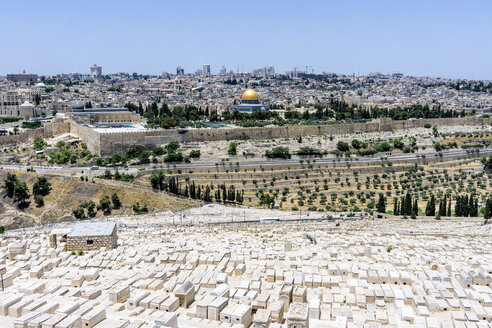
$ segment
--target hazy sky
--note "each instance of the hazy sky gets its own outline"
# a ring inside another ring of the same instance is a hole
[[[312,66],[316,73],[327,72],[365,74],[372,72],[392,73],[399,72],[411,75],[492,80],[492,0],[424,0],[394,0],[388,1],[366,0],[277,1],[273,0],[253,1],[226,0],[222,1],[149,1],[145,0],[131,1],[71,1],[42,1],[2,0],[0,8],[0,75],[23,71],[44,74],[78,72],[89,73],[89,66],[95,63],[103,66],[103,73],[124,72],[159,74],[164,71],[175,72],[176,65],[181,65],[186,73],[193,72],[204,63],[210,63],[214,74],[224,65],[229,70],[249,71],[267,65],[273,65],[278,73],[298,67]]]

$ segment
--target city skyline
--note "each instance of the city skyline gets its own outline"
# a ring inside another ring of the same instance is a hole
[[[77,72],[88,73],[90,64],[103,65],[105,73],[128,72],[157,75],[163,72],[174,72],[179,64],[188,74],[210,63],[212,74],[217,74],[223,64],[228,70],[246,72],[265,66],[274,66],[278,73],[309,66],[317,73],[326,72],[367,75],[372,72],[390,73],[399,72],[409,75],[454,78],[492,80],[492,68],[485,65],[492,47],[486,40],[492,28],[492,22],[486,18],[492,8],[492,4],[485,1],[473,1],[466,4],[456,1],[397,3],[382,1],[367,3],[356,1],[346,4],[316,1],[301,4],[293,1],[267,3],[256,1],[239,4],[217,2],[182,4],[145,1],[134,4],[127,1],[98,3],[89,1],[83,4],[59,2],[41,3],[27,1],[23,2],[9,2],[4,5],[5,18],[0,23],[0,28],[7,32],[4,38],[9,50],[0,54],[0,74],[27,72],[42,75]]]

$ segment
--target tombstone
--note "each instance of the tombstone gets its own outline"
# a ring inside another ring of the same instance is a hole
[[[291,304],[289,311],[286,315],[286,322],[287,328],[309,328],[309,313],[308,304],[304,303],[297,303],[295,302]]]
[[[220,314],[221,312],[228,304],[229,299],[225,297],[220,297],[219,295],[214,301],[209,304],[207,316],[209,320],[213,320],[218,321],[220,320]]]
[[[292,286],[288,285],[284,285],[280,291],[279,300],[283,302],[284,304],[283,308],[283,312],[287,312],[289,308],[290,304],[292,300],[292,294],[293,290]]]
[[[252,307],[248,305],[244,304],[239,304],[231,314],[231,323],[234,324],[241,324],[245,327],[249,327],[252,321]]]
[[[271,318],[271,310],[262,309],[258,309],[255,315],[254,316],[252,323],[252,328],[268,328],[270,324]]]
[[[174,291],[175,295],[179,298],[179,303],[181,307],[187,308],[190,303],[193,302],[195,295],[195,291],[193,283],[191,281],[187,280],[180,286]]]

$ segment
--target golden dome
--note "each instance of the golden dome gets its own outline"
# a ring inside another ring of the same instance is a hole
[[[257,92],[252,89],[248,89],[243,92],[241,100],[259,100],[259,96],[258,96]]]

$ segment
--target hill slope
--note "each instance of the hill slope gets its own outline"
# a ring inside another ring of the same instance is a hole
[[[37,208],[31,195],[29,206],[23,209],[19,208],[6,194],[4,190],[0,188],[0,224],[8,228],[13,228],[32,225],[69,220],[74,218],[72,211],[82,203],[91,200],[98,204],[100,199],[106,195],[110,197],[115,191],[119,197],[122,204],[121,208],[112,210],[111,214],[133,214],[132,206],[137,202],[147,205],[149,212],[165,210],[165,209],[178,210],[199,205],[196,202],[171,196],[167,194],[155,192],[148,188],[128,183],[95,179],[95,181],[84,182],[77,178],[44,175],[52,185],[50,193],[44,197],[45,206]],[[40,175],[26,172],[0,170],[0,184],[2,186],[8,172],[15,173],[19,180],[25,181],[32,195],[32,186]],[[96,216],[103,216],[102,212],[98,211]]]

